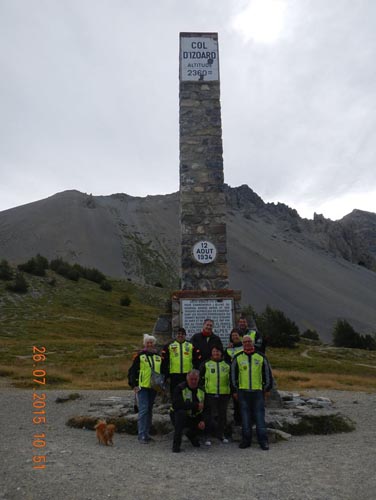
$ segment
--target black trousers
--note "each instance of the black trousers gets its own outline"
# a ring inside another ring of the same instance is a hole
[[[220,439],[224,439],[224,431],[226,426],[227,408],[230,397],[230,395],[219,395],[205,394],[205,435],[211,434]]]
[[[202,414],[194,417],[190,417],[185,410],[178,410],[170,413],[170,416],[175,429],[173,441],[173,445],[180,447],[182,439],[184,429],[188,429],[188,431],[190,438],[198,437],[202,433],[198,428],[199,422],[203,420]]]

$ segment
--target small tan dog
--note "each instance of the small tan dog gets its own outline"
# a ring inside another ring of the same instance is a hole
[[[116,428],[114,424],[106,424],[106,421],[102,420],[101,420],[95,425],[97,440],[98,438],[98,443],[101,443],[107,446],[108,444],[113,445],[113,443],[112,439]]]

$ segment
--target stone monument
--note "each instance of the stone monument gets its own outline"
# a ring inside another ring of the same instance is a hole
[[[173,316],[172,325],[174,332],[180,326],[186,327],[188,339],[193,333],[201,330],[203,319],[208,318],[214,319],[214,330],[227,344],[230,331],[240,311],[240,293],[229,289],[229,281],[227,259],[226,224],[226,207],[224,187],[222,135],[220,93],[218,33],[180,33],[179,77],[180,167],[180,211],[181,233],[181,290],[174,293],[172,297]]]

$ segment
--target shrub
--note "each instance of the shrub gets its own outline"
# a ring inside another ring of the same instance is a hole
[[[103,280],[100,284],[100,288],[105,291],[112,291],[112,286],[110,282],[106,280]]]
[[[74,264],[73,267],[79,274],[80,276],[81,277],[99,284],[106,279],[105,275],[97,269],[95,268],[87,268],[82,266],[78,264]]]
[[[320,339],[318,332],[316,330],[308,329],[306,331],[301,334],[301,337],[313,340],[319,341]]]
[[[131,300],[129,296],[127,295],[125,295],[121,297],[120,301],[120,305],[123,306],[129,306],[131,304]]]
[[[10,291],[17,293],[26,293],[29,286],[22,273],[17,273],[15,277],[15,279],[13,283],[8,284],[6,288]]]
[[[44,257],[37,253],[37,256],[30,259],[26,262],[17,266],[20,271],[26,272],[33,275],[40,276],[45,276],[45,270],[48,269],[48,260]]]
[[[267,306],[264,312],[260,315],[256,315],[256,320],[258,328],[262,334],[265,342],[272,347],[285,347],[290,348],[295,347],[295,344],[299,341],[300,335],[299,328],[293,321],[286,317],[282,311],[273,309],[269,306]]]
[[[13,271],[9,264],[7,260],[3,259],[0,263],[0,280],[8,281],[12,279],[13,277]]]
[[[358,334],[347,320],[342,320],[338,319],[334,327],[333,334],[333,343],[335,347],[361,348],[361,339],[359,333]]]
[[[365,334],[367,335],[362,335],[355,331],[351,324],[345,320],[338,319],[336,323],[332,334],[333,336],[333,344],[337,347],[357,348],[360,349],[376,350],[376,339],[373,335]]]
[[[368,334],[364,336],[361,336],[361,344],[363,349],[372,350],[376,350],[376,337]]]
[[[79,280],[80,274],[76,268],[63,260],[62,258],[58,258],[53,260],[50,262],[50,268],[58,274],[59,274],[70,280],[77,281]]]
[[[71,268],[70,267],[67,271],[67,272],[65,277],[73,281],[78,281],[80,277],[80,274],[75,269]]]

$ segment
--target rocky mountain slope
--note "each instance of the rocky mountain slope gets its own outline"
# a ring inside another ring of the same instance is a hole
[[[267,204],[246,185],[235,188],[226,187],[228,211],[228,251],[231,287],[242,290],[243,304],[250,303],[259,311],[267,304],[281,309],[303,328],[316,328],[323,338],[330,340],[330,331],[337,317],[346,318],[363,333],[376,332],[376,214],[355,210],[339,221],[332,221],[316,214],[314,220],[301,219],[296,211],[282,204]],[[179,194],[139,197],[117,194],[106,196],[93,196],[75,191],[65,191],[40,201],[0,212],[0,256],[18,264],[39,252],[50,259],[60,256],[69,261],[98,268],[110,276],[153,284],[159,282],[168,287],[178,287],[179,263]]]

